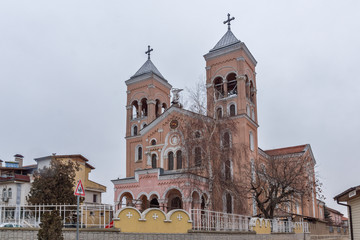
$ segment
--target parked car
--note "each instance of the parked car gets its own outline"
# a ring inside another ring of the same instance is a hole
[[[1,225],[0,223],[0,227],[11,227],[9,228],[16,227],[23,227],[21,225],[14,223],[2,223]]]

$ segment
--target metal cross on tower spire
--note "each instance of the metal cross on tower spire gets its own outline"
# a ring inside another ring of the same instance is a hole
[[[148,50],[144,53],[148,55],[148,60],[150,60],[150,55],[151,51],[153,51],[152,47],[151,49],[149,44],[148,46]]]
[[[235,17],[230,18],[230,14],[229,13],[227,14],[228,18],[227,20],[222,23],[226,24],[226,22],[228,26],[228,30],[230,30],[230,22],[233,20],[235,20]]]

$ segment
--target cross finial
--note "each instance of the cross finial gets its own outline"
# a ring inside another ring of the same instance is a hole
[[[148,55],[148,60],[150,60],[150,52],[154,50],[151,48],[150,49],[150,45],[148,45],[148,50],[144,53]]]
[[[230,18],[230,14],[229,13],[227,14],[228,18],[227,20],[222,23],[226,24],[226,22],[228,26],[228,30],[230,30],[230,22],[233,20],[235,20],[235,17]]]

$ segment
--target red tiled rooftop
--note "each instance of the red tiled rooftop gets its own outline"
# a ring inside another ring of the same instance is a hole
[[[305,148],[308,145],[298,145],[300,146],[295,146],[283,148],[273,149],[265,150],[264,152],[269,155],[271,156],[282,155],[297,153],[299,153],[304,152]]]
[[[326,206],[326,209],[329,211],[339,215],[344,215],[342,213],[337,210],[331,208]]]

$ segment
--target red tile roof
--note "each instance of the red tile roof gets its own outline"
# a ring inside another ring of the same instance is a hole
[[[270,156],[283,155],[297,153],[299,153],[304,152],[307,145],[298,145],[300,146],[295,146],[283,148],[273,149],[263,151]]]
[[[335,213],[333,214],[344,215],[342,213],[337,210],[330,208],[326,206],[326,209],[329,211]]]

